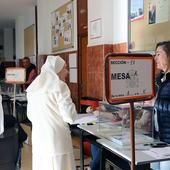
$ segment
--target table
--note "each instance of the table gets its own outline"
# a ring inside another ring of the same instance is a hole
[[[121,146],[115,143],[114,143],[103,137],[104,134],[109,133],[109,128],[107,132],[107,123],[103,123],[101,127],[101,124],[89,125],[77,125],[80,130],[80,151],[81,157],[80,155],[81,163],[81,170],[83,170],[84,164],[83,159],[84,161],[83,143],[84,139],[88,140],[99,147],[101,152],[100,159],[100,170],[104,170],[105,164],[105,160],[107,159],[111,161],[117,166],[121,169],[130,169],[131,156],[129,155],[131,154],[130,150],[130,146]],[[150,169],[150,163],[153,162],[157,162],[161,161],[168,160],[170,159],[170,156],[168,156],[160,158],[161,157],[156,158],[152,156],[145,153],[146,148],[147,150],[151,148],[149,145],[145,146],[143,145],[145,144],[136,144],[135,149],[135,153],[136,159],[135,163],[136,169],[141,170],[146,170]],[[119,125],[114,125],[112,130],[117,126]],[[105,130],[104,128],[104,124],[106,128]],[[154,138],[152,142],[155,142]]]

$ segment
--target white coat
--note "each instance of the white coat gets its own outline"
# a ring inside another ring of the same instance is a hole
[[[4,131],[4,116],[2,104],[2,97],[0,94],[0,136]]]
[[[69,89],[65,82],[61,81],[57,75],[46,69],[41,71],[41,73],[33,82],[27,89],[27,98],[28,102],[27,109],[27,115],[32,123],[32,142],[33,164],[33,170],[75,170],[75,165],[73,152],[72,141],[69,128],[67,123],[71,123],[76,119],[77,113],[74,105],[71,99]]]

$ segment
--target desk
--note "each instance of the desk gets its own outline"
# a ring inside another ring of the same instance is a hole
[[[84,160],[83,153],[84,155],[83,148],[83,140],[86,139],[88,140],[99,147],[101,151],[100,160],[100,170],[104,170],[105,165],[104,160],[108,159],[114,163],[114,164],[122,169],[130,169],[131,156],[129,155],[131,154],[130,150],[130,146],[121,146],[114,143],[105,138],[103,138],[103,134],[108,133],[109,129],[108,130],[103,128],[104,126],[99,125],[101,124],[97,124],[95,125],[79,125],[80,131],[80,142],[81,166],[81,170],[83,170],[84,163],[83,160]],[[144,150],[152,148],[149,146],[145,146],[142,144],[136,144],[135,149],[136,159],[135,163],[136,169],[141,170],[146,170],[150,169],[150,163],[153,162],[157,162],[166,160],[170,159],[170,156],[165,158],[157,158],[157,159],[143,152]],[[110,134],[113,129],[118,127],[118,125],[114,125],[110,132]],[[103,125],[105,124],[104,122]]]

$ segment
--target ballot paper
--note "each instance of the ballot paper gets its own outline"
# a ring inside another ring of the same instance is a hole
[[[74,124],[83,124],[92,123],[96,123],[98,119],[96,115],[95,117],[95,115],[90,113],[91,114],[86,114],[88,113],[84,114],[78,114],[77,118],[76,119],[73,123]]]
[[[170,146],[166,147],[154,148],[152,148],[148,150],[142,151],[147,154],[148,154],[148,155],[153,157],[157,159],[161,159],[166,158],[164,159],[169,158],[170,158]]]

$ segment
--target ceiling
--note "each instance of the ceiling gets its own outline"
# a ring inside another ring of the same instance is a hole
[[[34,7],[36,3],[36,0],[0,0],[0,28],[4,28],[4,27],[8,28],[9,27],[15,27],[15,18],[17,18],[19,16],[23,16],[23,14],[27,12],[29,8]]]

